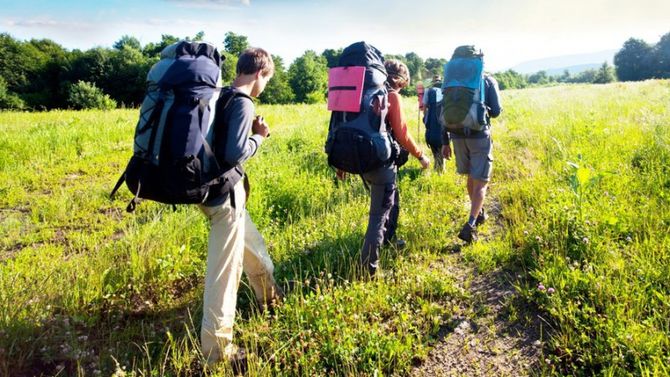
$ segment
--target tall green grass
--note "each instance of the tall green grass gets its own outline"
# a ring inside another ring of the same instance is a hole
[[[664,81],[639,83],[561,87],[504,93],[508,111],[496,130],[496,156],[498,164],[494,191],[501,205],[504,230],[500,237],[508,247],[471,256],[482,265],[490,265],[493,258],[500,265],[519,266],[533,278],[523,289],[523,294],[543,311],[553,335],[546,345],[543,369],[545,374],[596,375],[670,375],[670,179],[670,82]]]
[[[670,82],[652,81],[643,83],[560,87],[503,92],[505,114],[494,124],[495,164],[489,206],[501,214],[481,230],[487,241],[463,249],[463,254],[481,270],[514,269],[523,298],[539,309],[552,336],[545,341],[541,375],[661,375],[670,373],[669,196],[670,180],[669,115]],[[122,211],[132,195],[124,190],[114,202],[107,195],[130,157],[136,109],[105,112],[0,113],[0,375],[129,375],[185,375],[203,373],[198,343],[208,225],[195,206],[168,207],[144,201],[132,216]],[[463,178],[455,175],[452,162],[444,176],[422,171],[413,159],[400,174],[401,210],[399,233],[410,245],[404,250],[386,249],[382,260],[383,278],[371,282],[358,276],[355,264],[367,222],[368,197],[359,179],[337,182],[322,150],[329,116],[323,105],[259,106],[273,133],[246,167],[253,185],[248,210],[266,239],[280,281],[294,281],[283,305],[273,314],[259,312],[245,284],[240,291],[236,339],[254,352],[249,375],[365,375],[404,374],[426,354],[441,325],[448,323],[458,306],[468,305],[469,296],[459,291],[443,264],[444,254],[454,249],[455,234],[468,212]],[[415,99],[405,100],[411,134],[417,135]],[[204,374],[227,375],[232,372],[223,366]]]

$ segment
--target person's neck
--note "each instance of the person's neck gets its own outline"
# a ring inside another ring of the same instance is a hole
[[[236,88],[240,91],[250,96],[255,82],[255,75],[238,75],[234,80],[231,85]]]

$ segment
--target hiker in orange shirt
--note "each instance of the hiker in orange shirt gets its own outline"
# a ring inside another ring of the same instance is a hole
[[[392,161],[391,163],[378,169],[362,175],[364,180],[370,185],[371,201],[368,225],[361,255],[361,263],[373,276],[379,265],[380,249],[382,245],[392,245],[396,247],[404,247],[405,241],[396,238],[396,231],[399,212],[399,196],[397,184],[397,177],[398,161]],[[389,104],[389,110],[387,118],[394,139],[410,154],[419,160],[423,169],[427,169],[430,165],[430,160],[417,145],[409,133],[402,107],[402,99],[398,91],[410,84],[409,70],[405,64],[397,60],[388,60],[383,64],[388,74],[386,84],[389,90],[388,98]]]

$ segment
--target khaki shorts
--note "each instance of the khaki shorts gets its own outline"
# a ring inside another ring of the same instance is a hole
[[[492,155],[493,143],[490,136],[483,138],[456,138],[452,139],[454,153],[456,161],[457,171],[460,174],[465,174],[469,175],[474,179],[488,182],[491,176],[493,159]]]

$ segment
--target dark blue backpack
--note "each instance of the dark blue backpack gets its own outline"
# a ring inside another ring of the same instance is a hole
[[[365,76],[359,112],[332,111],[330,120],[328,136],[325,145],[329,165],[344,171],[355,174],[367,173],[380,167],[387,163],[392,159],[394,151],[394,142],[387,128],[386,121],[386,115],[388,111],[388,92],[385,86],[387,76],[382,53],[374,47],[363,42],[357,42],[344,49],[338,63],[338,67],[350,67],[354,66],[365,67]]]
[[[111,198],[124,181],[134,197],[126,208],[131,213],[135,208],[138,197],[168,204],[182,204],[203,203],[208,197],[213,186],[221,186],[241,175],[241,170],[219,166],[211,147],[216,103],[220,95],[219,81],[222,58],[214,46],[203,42],[180,41],[165,48],[161,53],[161,60],[152,67],[147,76],[147,93],[141,107],[134,138],[134,152],[124,172],[111,193]],[[235,94],[229,91],[225,100],[228,104]]]
[[[440,90],[437,88],[430,88],[428,91],[428,96],[427,100],[428,104],[428,109],[425,118],[425,125],[426,127],[425,136],[427,144],[432,147],[440,147],[442,144],[441,127],[440,117],[442,114],[442,101],[437,101],[437,95],[436,90]]]

